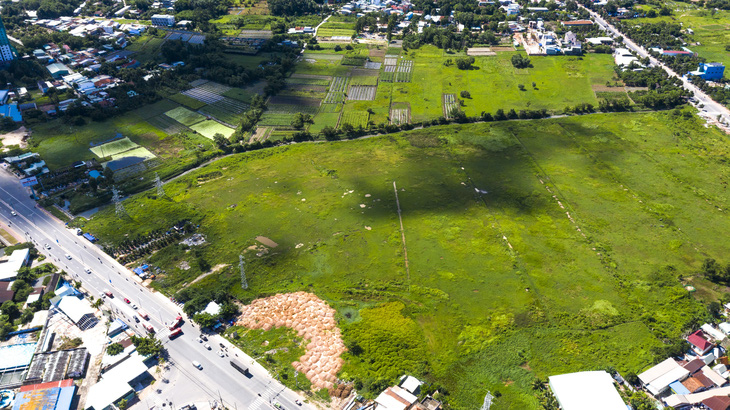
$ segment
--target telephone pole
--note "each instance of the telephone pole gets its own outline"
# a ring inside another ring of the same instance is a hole
[[[244,255],[239,255],[239,266],[241,274],[241,286],[244,290],[248,289],[248,285],[246,276],[245,271],[245,262],[243,256]]]

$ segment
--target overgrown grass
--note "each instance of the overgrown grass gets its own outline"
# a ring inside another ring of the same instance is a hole
[[[225,289],[243,301],[280,292],[308,290],[335,306],[349,351],[341,378],[354,379],[360,391],[370,395],[405,371],[440,385],[453,409],[477,409],[488,390],[501,393],[494,408],[538,408],[530,386],[535,377],[611,366],[626,374],[639,372],[660,358],[664,339],[678,338],[690,320],[702,320],[706,310],[684,290],[678,277],[699,285],[707,282],[693,276],[708,255],[722,260],[729,245],[717,239],[730,228],[725,187],[730,146],[721,132],[703,127],[697,118],[668,113],[606,114],[545,120],[444,126],[376,138],[335,143],[302,144],[230,156],[166,185],[166,198],[142,193],[123,202],[129,217],[121,222],[109,208],[101,211],[84,227],[111,244],[157,229],[166,229],[183,218],[198,224],[209,243],[188,252],[176,245],[149,257],[149,261],[168,270],[154,285],[170,293],[201,273],[200,266],[237,263],[239,254],[245,255],[250,289],[241,290],[234,270],[210,276],[195,286]],[[260,234],[280,244],[259,257],[247,249]],[[408,252],[406,270],[393,182],[397,186]],[[402,360],[384,352],[396,351],[407,343]],[[221,175],[201,182],[198,175]],[[178,268],[184,260],[192,267],[186,271]]]

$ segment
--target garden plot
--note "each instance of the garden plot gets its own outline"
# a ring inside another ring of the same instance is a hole
[[[203,90],[208,91],[215,94],[222,95],[226,92],[233,88],[216,82],[209,81],[195,88]]]
[[[190,126],[200,122],[206,119],[203,115],[183,107],[179,107],[172,110],[168,111],[164,114],[174,120],[186,126]]]
[[[124,138],[116,140],[95,146],[90,149],[92,153],[101,158],[113,156],[123,152],[128,151],[135,148],[139,146],[128,138],[124,136]]]
[[[318,99],[287,96],[277,96],[269,98],[267,112],[276,113],[289,113],[294,114],[299,112],[303,113],[314,114],[318,111],[321,101]]]
[[[374,70],[362,69],[353,69],[351,73],[350,85],[359,85],[376,86],[378,81],[378,71]]]
[[[206,105],[207,104],[194,98],[189,97],[189,96],[179,93],[173,95],[169,97],[170,100],[178,103],[194,110],[196,110]]]
[[[234,99],[224,98],[222,100],[204,107],[200,109],[200,112],[215,118],[230,125],[238,124],[239,116],[248,109],[249,105]]]
[[[410,103],[393,103],[391,107],[390,116],[390,120],[391,124],[401,125],[410,122]]]
[[[163,114],[147,119],[147,122],[154,127],[164,132],[169,135],[175,134],[186,130],[188,128],[169,117]]]
[[[456,110],[459,110],[459,105],[455,94],[442,94],[443,114],[445,118],[450,118],[452,113]]]
[[[351,86],[347,95],[347,100],[355,100],[359,101],[374,100],[376,94],[377,86],[355,86]]]
[[[335,77],[330,85],[329,91],[324,100],[324,103],[335,103],[344,102],[345,98],[345,92],[347,91],[347,87],[349,79],[349,77]]]
[[[215,135],[219,133],[227,138],[231,136],[235,130],[234,129],[221,124],[213,120],[207,120],[196,124],[190,127],[192,129],[197,132],[201,135],[209,139],[213,139]]]
[[[398,63],[394,81],[403,83],[411,81],[414,62],[413,60],[400,60]]]
[[[366,63],[365,61],[364,68],[367,69],[371,69],[378,70],[381,68],[382,64],[383,63],[377,62],[367,61]]]
[[[257,125],[267,127],[283,128],[287,129],[292,128],[291,124],[294,118],[295,114],[291,112],[287,113],[283,113],[269,112],[268,111],[264,114],[263,114]]]
[[[206,104],[211,104],[220,101],[225,97],[207,90],[200,87],[197,87],[181,92],[181,94],[190,97]]]
[[[394,81],[396,74],[397,65],[396,64],[397,60],[394,59],[394,60],[393,64],[388,64],[386,63],[383,67],[383,72],[381,73],[380,80],[384,82],[394,82]]]
[[[349,124],[356,128],[360,126],[366,127],[369,119],[369,113],[365,111],[350,111],[343,113],[339,124],[340,128],[343,124]]]
[[[199,80],[195,80],[189,83],[191,87],[198,87],[204,84],[209,82],[211,80],[203,79],[197,79]]]
[[[397,65],[398,57],[397,55],[386,55],[384,59],[384,63],[387,67],[388,65],[393,66]]]

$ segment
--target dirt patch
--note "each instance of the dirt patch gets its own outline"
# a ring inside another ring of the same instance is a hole
[[[0,139],[1,145],[6,146],[10,146],[17,145],[21,148],[26,148],[27,146],[25,139],[31,133],[23,126],[16,130],[4,134],[0,134]]]
[[[278,244],[270,239],[266,237],[261,236],[257,236],[255,239],[259,242],[263,244],[272,248],[274,248],[278,246]]]
[[[487,47],[475,47],[467,49],[467,55],[472,56],[495,56],[496,54],[491,48]]]
[[[369,56],[372,57],[377,57],[381,58],[385,57],[386,53],[386,50],[384,49],[370,49],[369,52]]]
[[[329,81],[333,80],[331,76],[324,75],[306,74],[293,74],[292,73],[291,78],[303,78],[310,79],[325,80]]]
[[[621,86],[617,87],[613,86],[614,87],[609,87],[605,85],[599,84],[593,84],[591,87],[594,92],[625,92],[625,87]]]
[[[207,276],[208,276],[217,272],[224,268],[229,266],[229,264],[219,264],[214,266],[211,270],[199,276],[191,282],[188,284],[191,285],[201,280]]]
[[[315,389],[331,389],[337,380],[336,376],[343,364],[343,360],[340,356],[346,349],[335,321],[335,310],[315,295],[305,292],[282,294],[255,300],[249,305],[243,307],[236,325],[254,329],[260,329],[269,330],[273,328],[286,327],[294,329],[301,338],[311,341],[306,345],[306,353],[297,361],[292,363],[293,367],[298,371],[306,375]]]
[[[508,46],[498,46],[494,47],[491,47],[491,50],[495,52],[500,52],[515,51],[514,47]]]

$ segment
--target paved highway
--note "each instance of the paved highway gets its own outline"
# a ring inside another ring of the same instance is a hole
[[[312,408],[308,405],[298,406],[294,402],[299,396],[273,379],[264,368],[218,335],[208,337],[212,350],[205,349],[196,339],[200,333],[199,328],[187,319],[182,327],[183,334],[172,340],[168,340],[169,331],[165,324],[171,322],[182,312],[181,308],[159,293],[150,290],[138,283],[136,276],[96,246],[77,235],[43,210],[31,199],[29,190],[21,186],[18,179],[5,169],[0,169],[0,220],[21,236],[32,242],[35,246],[48,260],[67,272],[96,298],[105,290],[110,290],[116,299],[127,298],[149,314],[149,323],[156,329],[158,338],[163,341],[169,354],[170,361],[178,370],[207,394],[206,399],[221,401],[230,408],[255,410],[273,408],[269,402],[279,402],[287,409]],[[218,356],[221,342],[226,346],[227,354],[249,365],[251,377],[246,377],[233,368],[229,362],[230,358]],[[141,335],[147,334],[140,324],[129,318],[127,322],[135,332]],[[197,370],[192,364],[193,359],[202,364],[203,370]],[[116,309],[114,303],[107,303],[121,317],[125,313]]]
[[[589,12],[600,28],[606,31],[614,37],[619,37],[623,38],[623,43],[627,48],[643,58],[649,58],[650,65],[660,67],[671,76],[678,78],[682,81],[683,87],[693,93],[694,97],[697,101],[692,104],[700,110],[699,115],[714,124],[727,133],[730,133],[730,127],[726,124],[730,124],[730,110],[715,101],[689,81],[684,77],[675,72],[656,58],[652,57],[646,49],[632,41],[631,39],[624,35],[614,26],[609,23],[597,13],[580,5],[578,5]]]

